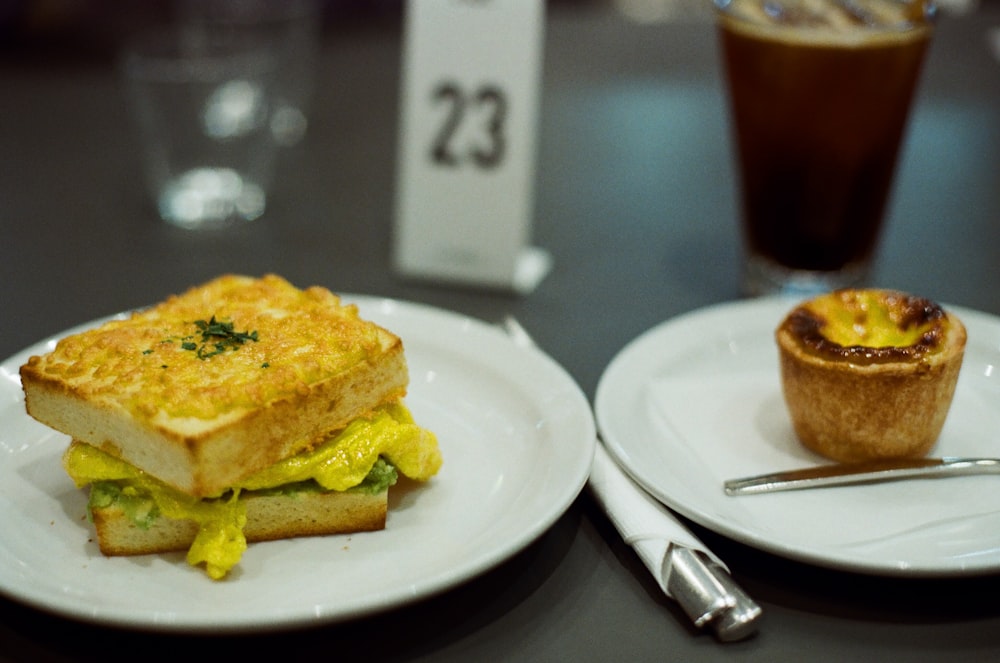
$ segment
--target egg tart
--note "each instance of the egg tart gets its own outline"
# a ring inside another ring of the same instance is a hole
[[[804,446],[834,461],[845,462],[925,456],[936,443],[950,407],[964,355],[966,329],[958,318],[930,300],[891,290],[865,289],[843,289],[808,300],[791,311],[776,330],[783,393],[797,437]]]

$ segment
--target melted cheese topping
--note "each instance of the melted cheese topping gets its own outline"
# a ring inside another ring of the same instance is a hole
[[[64,455],[63,465],[78,487],[105,481],[121,482],[132,494],[147,495],[154,500],[162,516],[179,520],[194,520],[199,526],[199,531],[188,553],[188,562],[193,565],[205,564],[206,571],[214,579],[222,578],[239,560],[247,545],[243,532],[246,521],[245,505],[237,498],[241,490],[262,490],[311,479],[327,490],[344,490],[361,484],[381,455],[407,477],[420,481],[428,480],[437,473],[443,462],[434,434],[415,425],[409,410],[399,402],[382,408],[369,419],[359,419],[315,449],[278,463],[234,486],[232,496],[206,500],[200,500],[180,492],[120,459],[82,442],[74,441]]]
[[[150,418],[161,412],[169,416],[210,419],[245,408],[251,409],[295,393],[378,354],[393,335],[370,322],[360,319],[356,306],[342,306],[338,297],[320,286],[301,290],[273,274],[259,279],[229,275],[223,277],[122,320],[109,321],[98,328],[62,339],[50,355],[30,358],[29,363],[41,363],[49,375],[66,380],[86,398],[114,400],[137,416]],[[255,335],[237,343],[203,336],[197,322],[214,318],[240,334]]]

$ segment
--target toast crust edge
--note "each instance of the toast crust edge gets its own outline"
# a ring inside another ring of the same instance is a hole
[[[373,361],[360,362],[344,372],[313,385],[307,392],[279,399],[256,409],[242,412],[214,428],[195,434],[184,434],[174,429],[137,419],[123,409],[82,397],[60,380],[50,378],[26,365],[21,373],[27,412],[36,419],[57,430],[122,459],[181,491],[197,497],[216,496],[240,480],[281,460],[315,445],[328,435],[380,406],[405,397],[408,381],[408,372],[401,340],[394,336],[392,344]]]
[[[388,489],[376,494],[349,492],[314,493],[295,495],[249,495],[244,498],[247,509],[247,522],[244,533],[249,543],[296,538],[383,530],[386,522],[388,501]],[[198,531],[198,525],[192,520],[176,520],[161,516],[146,530],[133,523],[120,507],[92,508],[93,519],[100,551],[105,556],[127,556],[188,551]]]

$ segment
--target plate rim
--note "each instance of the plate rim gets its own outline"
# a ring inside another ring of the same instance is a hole
[[[773,295],[749,299],[730,300],[704,306],[667,319],[640,333],[627,343],[612,359],[599,379],[595,397],[595,416],[601,442],[620,466],[647,492],[664,505],[693,522],[715,533],[752,548],[787,559],[823,568],[886,577],[919,578],[973,577],[994,573],[1000,570],[1000,559],[988,564],[968,566],[937,566],[901,567],[889,564],[876,564],[825,555],[821,551],[785,545],[768,538],[766,533],[753,534],[749,529],[730,526],[727,522],[714,519],[705,511],[678,498],[630,461],[629,446],[616,431],[608,409],[624,366],[641,350],[655,343],[659,337],[675,329],[694,324],[714,316],[731,319],[735,316],[770,311],[775,312],[774,327],[778,325],[782,316],[806,298],[786,295]],[[956,305],[942,304],[943,308],[956,314],[967,327],[991,330],[1000,339],[1000,316]]]
[[[575,459],[573,464],[560,464],[558,475],[562,481],[555,499],[546,500],[529,519],[519,514],[521,534],[511,540],[481,547],[469,561],[446,572],[439,570],[429,579],[421,577],[414,585],[395,590],[383,588],[368,600],[354,602],[338,609],[334,604],[316,605],[306,600],[299,609],[276,615],[267,611],[254,615],[232,615],[223,610],[218,619],[162,621],[157,619],[155,610],[126,611],[117,606],[85,608],[47,589],[27,591],[12,581],[16,575],[0,572],[0,594],[14,601],[45,612],[93,624],[168,633],[216,633],[269,632],[344,622],[371,616],[436,596],[490,571],[527,548],[553,526],[570,508],[586,485],[596,444],[596,423],[589,401],[576,380],[564,367],[539,348],[517,344],[497,326],[468,315],[423,303],[387,296],[345,293],[337,293],[345,304],[357,304],[363,316],[385,326],[402,338],[407,351],[408,365],[413,363],[408,345],[405,320],[395,325],[384,322],[385,318],[402,315],[409,318],[411,325],[430,323],[444,329],[475,335],[476,342],[497,343],[526,357],[526,361],[546,372],[548,377],[559,382],[579,427],[568,434],[560,432],[555,437],[565,447],[558,460]],[[43,352],[59,339],[117,317],[128,315],[128,311],[92,319],[36,341],[0,362],[6,383],[15,385],[23,409],[23,394],[17,374],[18,367],[32,354]],[[438,349],[445,350],[454,347],[442,341]],[[498,367],[485,358],[482,367]],[[183,573],[199,572],[183,564]],[[44,440],[34,439],[35,444],[43,444]]]

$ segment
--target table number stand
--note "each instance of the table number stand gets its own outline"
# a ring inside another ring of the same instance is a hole
[[[545,15],[544,0],[410,0],[407,4],[402,68],[399,145],[393,255],[394,268],[405,277],[531,293],[551,269],[552,259],[546,250],[529,245],[533,215],[537,126]]]

